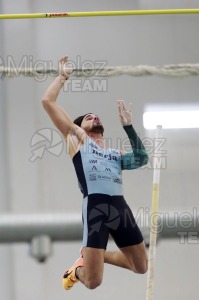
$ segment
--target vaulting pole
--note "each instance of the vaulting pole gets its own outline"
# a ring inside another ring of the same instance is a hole
[[[160,174],[160,170],[161,164],[159,160],[161,160],[161,151],[157,146],[159,142],[158,139],[161,138],[162,132],[162,126],[157,126],[156,131],[156,135],[154,149],[154,158],[153,162],[154,166],[153,183],[152,202],[150,221],[150,239],[148,261],[147,287],[146,294],[146,300],[153,300],[154,286],[154,273],[155,265],[156,249],[156,245],[158,230],[158,216],[159,194]]]

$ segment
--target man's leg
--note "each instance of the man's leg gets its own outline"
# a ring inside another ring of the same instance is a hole
[[[120,221],[118,226],[115,230],[110,228],[110,233],[114,240],[120,251],[114,252],[105,252],[105,262],[111,264],[131,270],[137,273],[145,273],[147,270],[147,255],[145,245],[142,234],[138,226],[131,210],[129,206],[123,197],[115,196],[114,197],[112,204],[117,210],[120,214]]]
[[[120,251],[110,252],[112,251],[106,251],[102,249],[98,249],[85,247],[82,251],[84,262],[84,267],[78,267],[76,271],[76,275],[81,282],[88,288],[93,289],[97,287],[101,284],[103,276],[104,263],[112,264],[113,265],[131,270],[137,273],[144,274],[147,270],[147,255],[145,246],[144,242],[137,245],[120,248]]]
[[[104,256],[105,250],[103,249],[99,249],[87,247],[84,247],[82,250],[84,265],[83,267],[78,267],[76,270],[76,275],[79,280],[89,289],[93,289],[97,287],[101,284],[103,276],[104,262]]]
[[[146,250],[144,242],[141,243],[137,245],[120,248],[120,251],[114,252],[106,251],[104,257],[104,262],[110,264],[120,267],[128,269],[141,274],[145,273],[147,270],[148,261],[147,256]]]
[[[73,268],[72,281],[69,278],[70,272],[66,271],[63,281],[63,285],[66,290],[72,288],[73,284],[79,280],[89,289],[94,289],[100,285],[102,281],[103,275],[104,263],[112,264],[113,265],[131,270],[137,273],[144,274],[147,270],[147,257],[146,250],[144,242],[137,245],[120,248],[120,251],[115,252],[105,251],[104,249],[100,249],[85,247],[82,249],[83,259],[82,258],[78,260],[77,265],[74,264]]]

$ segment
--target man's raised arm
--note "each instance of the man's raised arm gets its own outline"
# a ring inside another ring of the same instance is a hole
[[[69,77],[71,73],[71,70],[66,68],[66,64],[69,57],[65,56],[59,62],[59,74],[51,84],[46,91],[43,97],[42,98],[42,103],[46,111],[55,125],[60,131],[63,135],[65,137],[68,135],[69,131],[76,133],[77,129],[77,127],[73,122],[70,116],[64,111],[62,107],[58,105],[56,101],[60,91],[63,86],[65,82]]]
[[[122,125],[130,141],[131,146],[133,151],[132,152],[128,152],[123,154],[122,159],[123,169],[135,169],[140,167],[148,163],[148,156],[146,152],[145,148],[141,140],[138,136],[135,130],[132,125],[132,114],[131,107],[132,105],[130,103],[128,110],[123,100],[118,100],[118,107],[119,117]]]

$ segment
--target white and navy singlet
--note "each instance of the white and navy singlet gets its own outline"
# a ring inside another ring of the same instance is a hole
[[[86,142],[75,155],[73,158],[74,165],[78,179],[80,188],[84,196],[85,197],[91,194],[98,193],[102,194],[115,195],[123,195],[122,176],[121,155],[119,150],[111,149],[106,149],[99,147],[89,136]]]
[[[122,173],[122,163],[120,151],[113,149],[106,149],[99,147],[89,136],[85,143],[75,155],[73,161],[79,184],[80,189],[83,194],[83,208],[82,212],[84,228],[83,231],[83,247],[89,247],[106,249],[109,235],[110,234],[119,248],[135,245],[141,243],[143,239],[141,232],[137,225],[132,212],[125,200],[123,196]]]

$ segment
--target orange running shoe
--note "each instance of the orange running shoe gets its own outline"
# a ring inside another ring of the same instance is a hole
[[[66,271],[63,276],[62,283],[63,286],[65,290],[70,290],[73,286],[73,285],[79,281],[79,279],[77,278],[75,273],[77,268],[83,266],[83,259],[82,257],[78,259],[77,259],[71,268]]]

